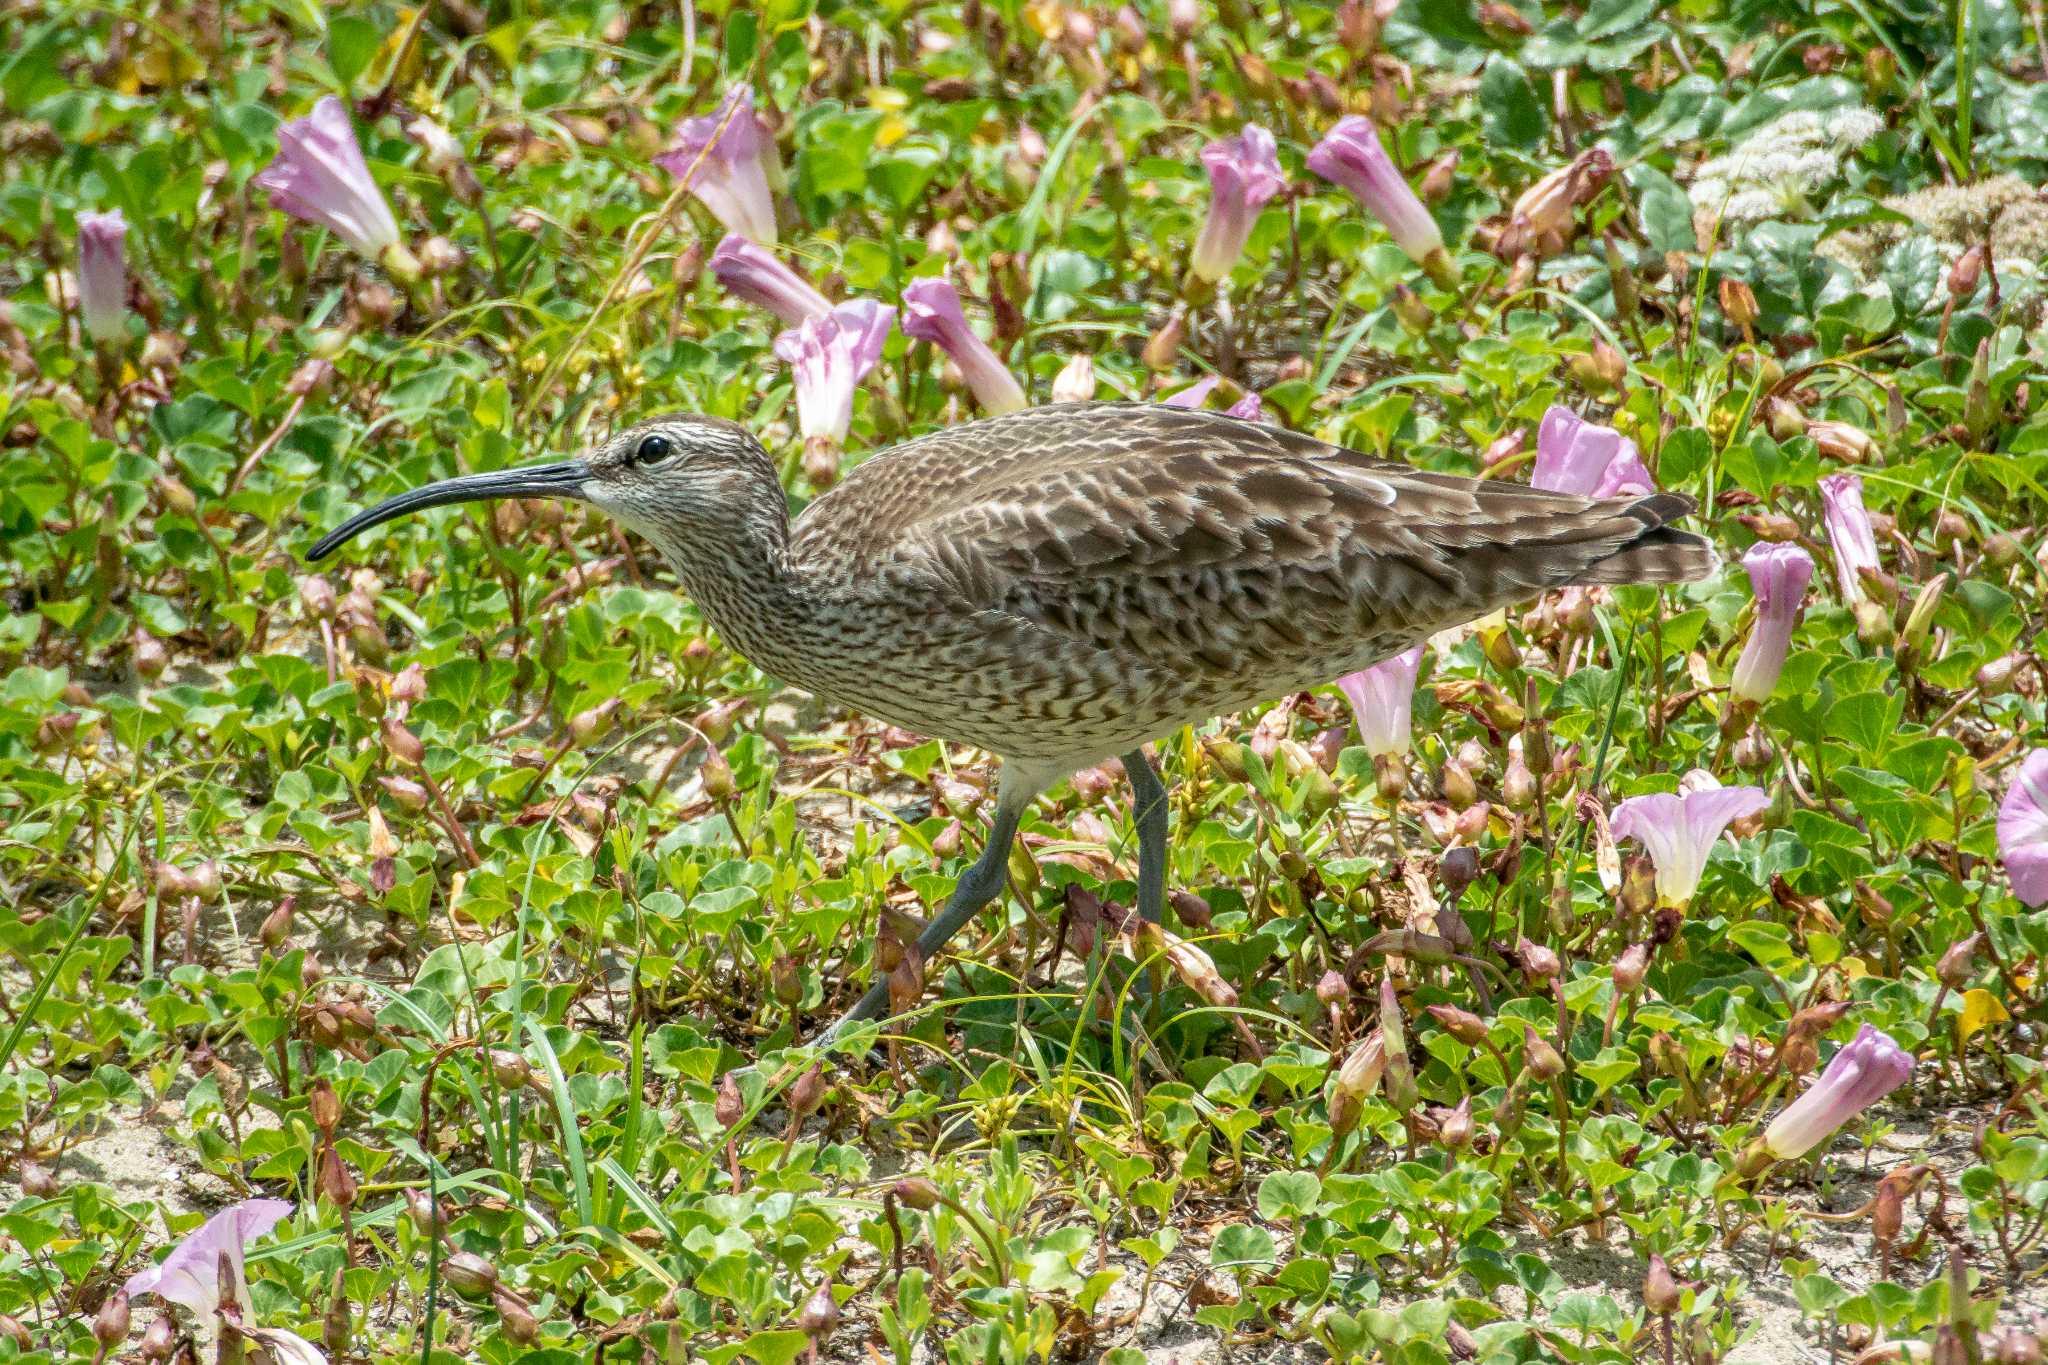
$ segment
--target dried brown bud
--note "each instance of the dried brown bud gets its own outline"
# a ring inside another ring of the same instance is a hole
[[[439,1202],[430,1197],[427,1190],[415,1187],[405,1190],[405,1212],[408,1219],[418,1231],[427,1236],[439,1236],[445,1229],[448,1221],[446,1211]]]
[[[1516,954],[1522,969],[1532,982],[1548,981],[1558,977],[1562,971],[1561,961],[1555,950],[1522,937],[1518,940]]]
[[[323,1152],[316,1184],[319,1195],[339,1208],[353,1208],[357,1193],[357,1184],[352,1172],[336,1150],[330,1146]]]
[[[1168,900],[1176,920],[1184,927],[1197,930],[1209,929],[1213,923],[1213,914],[1207,902],[1199,895],[1183,888],[1177,888],[1169,892]]]
[[[322,1134],[332,1136],[340,1121],[341,1109],[337,1095],[330,1081],[325,1077],[317,1077],[308,1088],[309,1114],[315,1126]]]
[[[533,1075],[531,1065],[520,1053],[507,1049],[492,1049],[487,1057],[495,1083],[505,1089],[517,1089],[529,1085]]]
[[[1470,1144],[1474,1129],[1470,1095],[1462,1097],[1457,1105],[1439,1122],[1438,1141],[1453,1154]]]
[[[1747,282],[1724,275],[1718,282],[1718,296],[1722,313],[1731,324],[1740,328],[1746,328],[1754,324],[1759,316],[1759,307],[1754,294]]]
[[[736,1073],[728,1071],[721,1079],[714,1105],[714,1117],[721,1127],[731,1131],[745,1118],[745,1105],[743,1096],[738,1086]]]

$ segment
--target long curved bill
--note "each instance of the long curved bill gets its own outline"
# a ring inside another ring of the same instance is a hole
[[[445,479],[398,495],[354,516],[314,544],[305,558],[316,563],[365,530],[418,511],[451,504],[514,497],[578,497],[583,484],[592,476],[588,465],[581,458],[564,461],[515,467]]]

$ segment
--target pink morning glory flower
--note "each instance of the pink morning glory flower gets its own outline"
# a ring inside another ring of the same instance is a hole
[[[1908,1081],[1913,1073],[1914,1059],[1887,1035],[1865,1023],[1852,1041],[1834,1055],[1818,1080],[1776,1116],[1765,1131],[1762,1144],[1770,1156],[1778,1160],[1792,1160],[1815,1148],[1843,1125]]]
[[[358,254],[377,261],[402,281],[417,278],[418,264],[400,241],[399,229],[387,203],[369,171],[344,105],[333,95],[320,99],[306,117],[286,122],[279,130],[280,153],[252,182],[266,191],[274,204],[299,220],[327,228],[345,241]]]
[[[245,1249],[294,1211],[289,1201],[257,1198],[230,1205],[180,1241],[160,1263],[129,1278],[122,1290],[132,1298],[150,1294],[183,1307],[194,1316],[200,1360],[214,1360],[222,1316],[232,1317],[238,1330],[268,1347],[279,1360],[294,1365],[325,1365],[326,1356],[306,1340],[288,1331],[255,1327],[245,1272]]]
[[[2016,897],[2030,907],[2048,906],[2048,747],[2031,751],[2022,762],[2000,806],[1997,822],[1998,846]]]
[[[1212,186],[1208,216],[1192,253],[1191,270],[1196,277],[1212,284],[1226,277],[1239,260],[1262,207],[1285,187],[1286,181],[1278,162],[1274,137],[1256,124],[1246,124],[1237,136],[1208,143],[1201,153]]]
[[[1862,481],[1858,475],[1845,473],[1822,477],[1818,482],[1823,502],[1823,518],[1834,554],[1838,583],[1845,603],[1854,606],[1868,595],[1860,573],[1862,569],[1878,570],[1880,565],[1873,527],[1862,497]]]
[[[1705,770],[1695,770],[1682,779],[1680,793],[1661,793],[1627,798],[1618,804],[1609,823],[1615,839],[1634,838],[1648,851],[1655,868],[1655,884],[1660,904],[1684,908],[1696,891],[1714,843],[1732,821],[1763,811],[1769,803],[1766,793],[1756,786],[1723,787]]]
[[[765,309],[791,327],[832,312],[832,305],[816,288],[767,249],[735,231],[722,238],[709,261],[712,274],[726,291],[746,302]]]
[[[1549,408],[1539,427],[1532,483],[1535,488],[1599,498],[1615,497],[1633,493],[1648,494],[1656,491],[1655,483],[1641,459],[1635,443],[1612,428],[1588,421],[1562,405]]]
[[[774,244],[777,232],[770,176],[774,155],[774,139],[754,109],[752,88],[742,85],[730,90],[718,109],[711,114],[684,120],[677,129],[674,145],[654,161],[679,179],[697,166],[690,183],[692,192],[728,229],[761,244]]]
[[[835,442],[843,441],[850,422],[855,388],[877,362],[895,319],[895,310],[865,298],[842,304],[821,317],[810,318],[775,337],[775,353],[793,367],[800,427],[807,438],[823,437]]]
[[[904,288],[902,329],[908,337],[932,342],[949,354],[984,410],[992,415],[1018,410],[1027,404],[1023,389],[995,353],[969,326],[954,286],[943,275],[914,279]]]
[[[1761,705],[1771,697],[1785,661],[1793,632],[1800,620],[1803,598],[1815,568],[1811,556],[1795,545],[1760,542],[1745,554],[1743,563],[1752,583],[1757,609],[1753,629],[1732,675],[1731,690],[1737,698]]]
[[[1410,743],[1413,698],[1423,654],[1419,644],[1368,669],[1341,676],[1336,683],[1349,701],[1359,726],[1362,744],[1376,757],[1405,755]]]
[[[1310,153],[1306,163],[1312,172],[1350,191],[1386,226],[1396,243],[1442,287],[1455,288],[1456,278],[1437,223],[1388,156],[1370,119],[1354,114],[1341,119]]]
[[[119,209],[106,213],[82,212],[77,217],[79,259],[77,272],[78,298],[81,320],[86,332],[97,341],[111,344],[125,338],[127,285],[124,254],[124,241],[127,225]]]
[[[1219,383],[1219,376],[1209,375],[1198,380],[1162,401],[1163,405],[1198,410],[1204,406],[1209,395]]]
[[[1255,391],[1247,391],[1244,396],[1225,410],[1228,415],[1249,421],[1265,421],[1265,416],[1262,397]]]

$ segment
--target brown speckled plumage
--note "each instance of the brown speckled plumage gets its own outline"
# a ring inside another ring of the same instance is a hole
[[[1563,584],[1678,581],[1703,575],[1714,561],[1702,540],[1664,527],[1691,504],[1671,494],[1603,501],[1414,470],[1265,424],[1159,405],[1091,403],[1040,407],[939,432],[874,456],[805,510],[782,539],[761,499],[782,497],[762,456],[742,535],[670,534],[625,507],[608,508],[657,540],[727,641],[763,668],[820,695],[907,728],[984,748],[1054,778],[1179,727],[1364,668],[1435,632]],[[658,423],[618,437],[622,450]]]

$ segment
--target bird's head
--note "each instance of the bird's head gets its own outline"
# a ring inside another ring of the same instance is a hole
[[[402,493],[359,513],[315,543],[306,558],[318,562],[361,532],[410,513],[444,505],[507,498],[558,497],[588,502],[652,541],[672,559],[687,557],[693,545],[730,538],[739,528],[759,521],[772,533],[787,516],[774,466],[757,440],[737,422],[691,414],[677,414],[649,420],[609,438],[581,457],[449,478]]]

